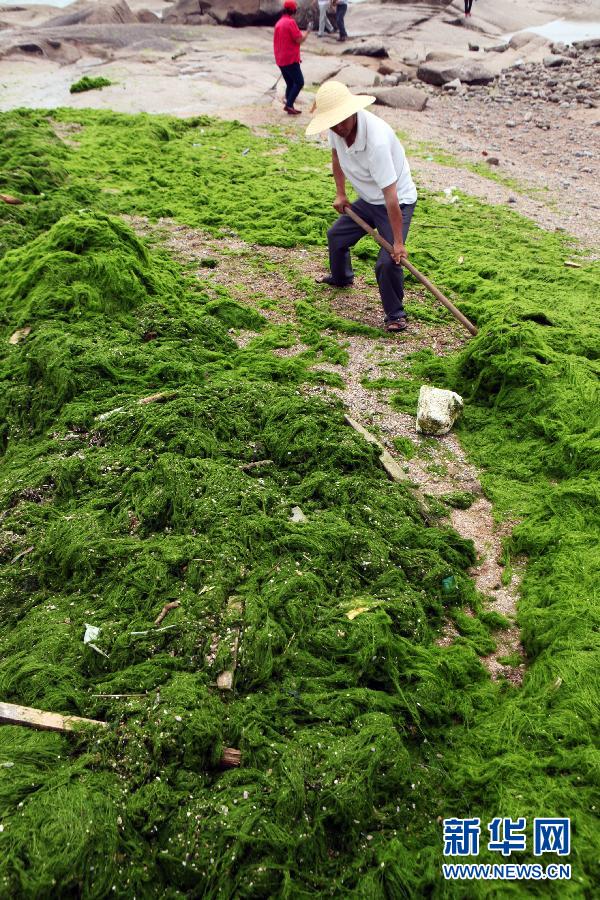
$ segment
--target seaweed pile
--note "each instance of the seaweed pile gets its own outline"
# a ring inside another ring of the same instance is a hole
[[[557,251],[559,239],[482,206],[468,246],[475,262],[456,284],[440,236],[421,233],[416,265],[434,261],[451,288],[470,295],[482,332],[461,356],[444,363],[422,355],[397,383],[409,397],[416,369],[473,391],[463,439],[486,468],[486,486],[501,513],[526,516],[507,551],[531,554],[521,615],[531,666],[523,690],[491,682],[478,657],[490,651],[501,618],[484,610],[466,571],[474,558],[472,545],[441,524],[427,528],[409,490],[386,479],[373,448],[344,424],[342,408],[302,394],[303,383],[337,379],[315,368],[317,340],[307,352],[283,359],[270,351],[282,337],[259,313],[221,293],[218,300],[159,248],[143,243],[119,216],[125,212],[167,217],[220,233],[233,225],[245,240],[288,246],[322,241],[327,187],[323,151],[290,143],[285,159],[274,152],[287,138],[258,139],[236,123],[56,110],[53,121],[83,127],[72,149],[57,139],[46,114],[21,111],[0,116],[0,186],[27,202],[0,209],[0,443],[0,700],[108,721],[104,731],[66,736],[0,728],[0,896],[341,896],[464,896],[464,888],[441,884],[441,815],[570,815],[573,820],[573,884],[559,886],[563,897],[590,889],[595,863],[592,656],[592,566],[594,437],[573,400],[596,364],[586,330],[555,326],[552,340],[517,300],[504,321],[481,234],[511,228],[540,260]],[[309,291],[300,321],[313,334],[350,325],[318,308]],[[426,197],[420,215],[458,221],[457,211]],[[242,751],[240,769],[218,769],[225,746]],[[448,618],[462,635],[450,647],[436,643]],[[237,664],[234,691],[218,690],[217,677]],[[152,624],[166,602],[179,601],[161,629]],[[240,327],[258,334],[243,350],[233,338]],[[531,390],[537,365],[545,366],[542,397]],[[82,642],[87,624],[101,628],[95,648]],[[589,618],[579,615],[582,584],[589,585]],[[357,263],[367,269],[374,251],[366,246]],[[574,276],[582,298],[591,275]],[[575,454],[565,465],[556,440]],[[534,315],[547,307],[540,287]],[[530,359],[530,368],[514,364],[515,353]],[[547,424],[562,410],[564,428]],[[232,635],[241,635],[237,661]],[[285,167],[299,173],[292,186]],[[32,330],[12,345],[10,336]]]

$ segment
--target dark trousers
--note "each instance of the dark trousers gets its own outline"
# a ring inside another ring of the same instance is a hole
[[[364,230],[347,215],[342,215],[327,232],[331,275],[337,284],[342,285],[350,283],[354,277],[349,249],[366,235]],[[403,267],[395,263],[388,251],[381,248],[376,264],[375,271],[386,321],[393,321],[405,317],[403,302]],[[375,205],[360,199],[351,204],[351,208],[383,237],[393,244],[394,239],[385,204]],[[403,237],[406,242],[410,224],[416,203],[411,204],[401,204],[403,223]]]
[[[300,63],[294,63],[292,64],[280,67],[286,86],[285,103],[287,107],[293,108],[296,99],[304,85],[304,80],[300,65]]]
[[[347,3],[337,3],[336,10],[336,22],[340,37],[345,38],[347,37],[347,33],[345,27],[344,20],[347,10]]]
[[[465,14],[466,14],[471,12],[472,4],[473,0],[464,0]]]

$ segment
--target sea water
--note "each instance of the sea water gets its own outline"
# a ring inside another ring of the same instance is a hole
[[[534,33],[554,42],[563,42],[567,44],[583,40],[600,37],[600,21],[572,21],[564,19],[557,19],[540,26],[530,26],[526,30]]]

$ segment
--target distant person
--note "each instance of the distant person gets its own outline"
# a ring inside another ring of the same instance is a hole
[[[275,25],[274,34],[274,54],[276,63],[280,69],[286,85],[285,101],[284,110],[291,115],[298,115],[302,112],[293,105],[304,85],[304,80],[301,68],[300,46],[306,39],[309,31],[300,31],[294,17],[297,11],[297,5],[296,0],[284,0],[282,15]]]
[[[319,23],[318,28],[318,37],[324,37],[325,31],[330,33],[334,31],[334,29],[329,19],[327,14],[330,7],[330,0],[318,0]]]
[[[347,34],[344,22],[348,4],[348,0],[334,0],[336,12],[336,22],[339,34],[338,41],[345,42],[347,38]]]
[[[464,0],[465,16],[466,17],[470,17],[471,15],[471,11],[473,0]]]
[[[417,199],[417,194],[403,147],[389,124],[364,108],[375,102],[374,96],[353,95],[343,83],[332,80],[321,85],[315,97],[315,115],[306,129],[307,136],[327,130],[332,154],[332,166],[336,189],[333,205],[340,216],[327,233],[329,253],[330,274],[316,279],[320,283],[340,288],[348,287],[353,283],[354,275],[349,251],[366,233],[344,211],[349,207],[394,246],[391,253],[382,248],[374,268],[385,316],[384,327],[390,333],[403,331],[407,328],[403,299],[403,272],[401,262],[407,258],[405,243]],[[352,184],[359,198],[351,204],[346,193],[346,179]]]

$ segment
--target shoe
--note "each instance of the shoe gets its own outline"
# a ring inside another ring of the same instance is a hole
[[[284,106],[284,111],[285,111],[290,115],[299,115],[301,114],[301,110],[293,108],[293,107]]]
[[[344,42],[346,41],[346,37],[344,36],[340,36],[338,39],[339,42]]]
[[[353,283],[353,279],[348,281],[340,283],[335,281],[331,275],[325,275],[327,276],[322,276],[315,279],[315,282],[319,284],[325,284],[333,287],[344,288],[351,287]]]
[[[400,332],[406,330],[408,326],[406,317],[399,318],[401,319],[389,321],[384,324],[384,330],[388,333],[395,333]]]

